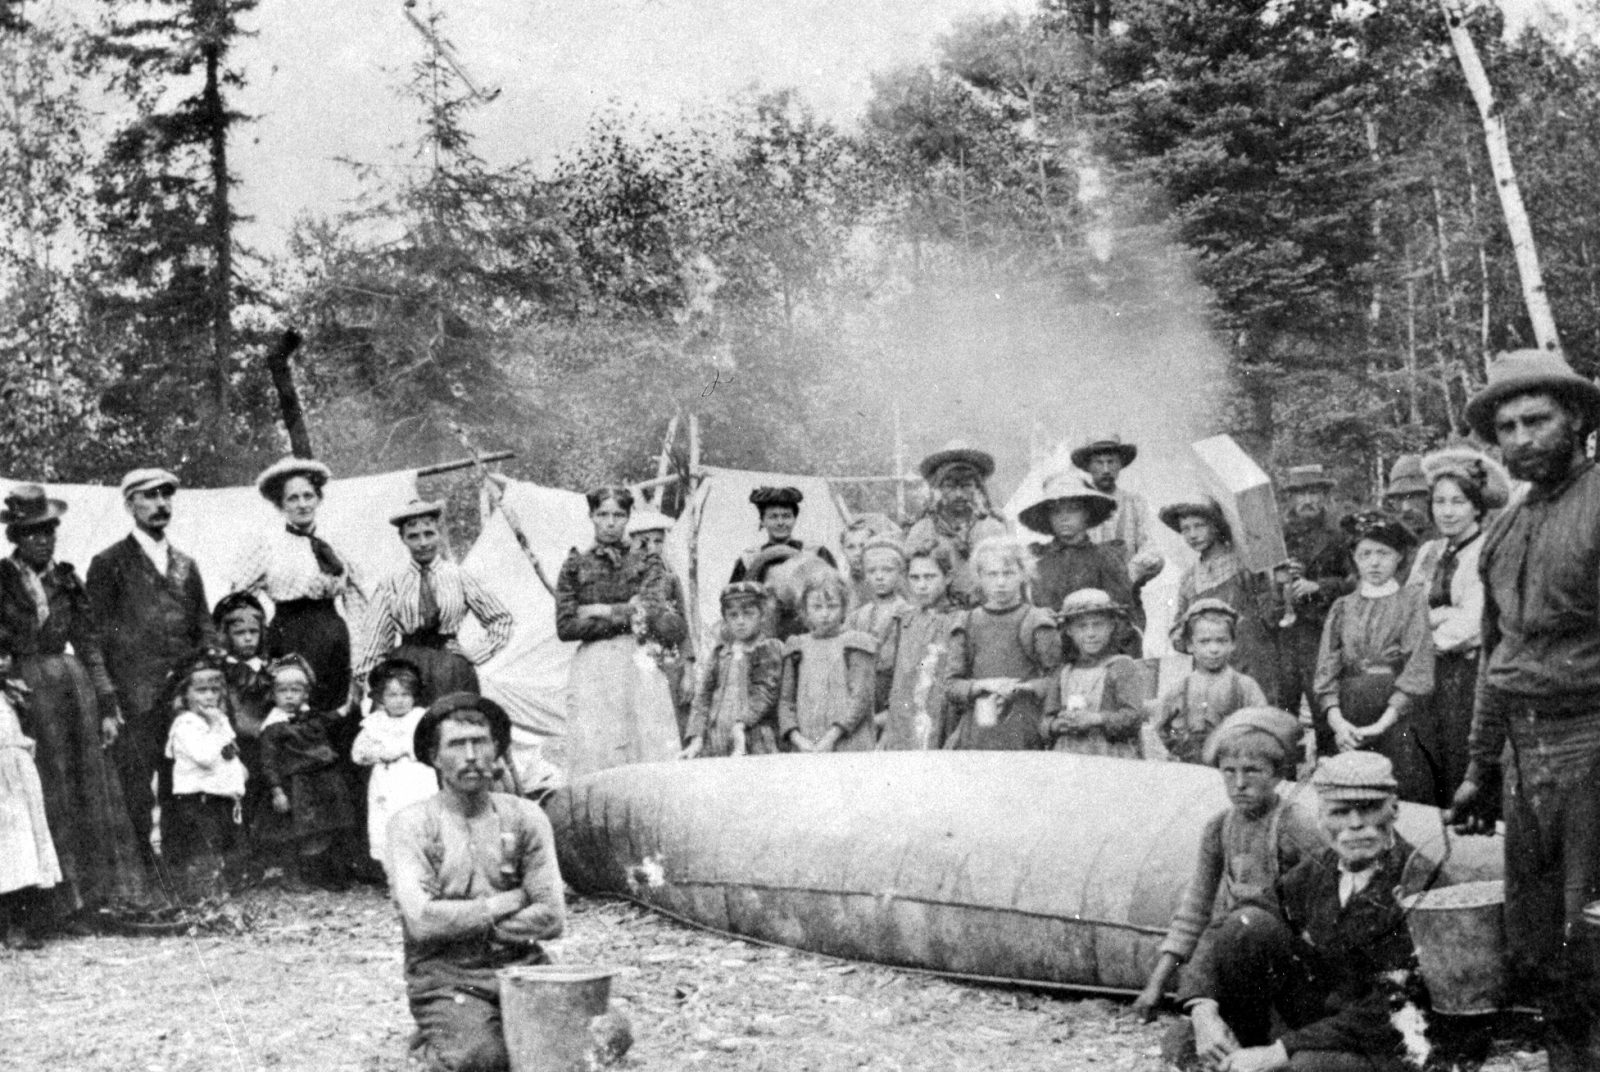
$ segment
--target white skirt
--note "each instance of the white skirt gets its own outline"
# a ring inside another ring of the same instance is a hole
[[[567,777],[569,781],[593,772],[627,764],[673,760],[679,750],[678,731],[670,685],[658,665],[630,634],[582,644],[573,658],[568,682]]]
[[[31,887],[52,887],[61,880],[62,874],[47,822],[42,789],[31,751],[18,743],[0,744],[0,894]]]

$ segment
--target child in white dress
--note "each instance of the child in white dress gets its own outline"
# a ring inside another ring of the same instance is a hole
[[[47,823],[42,789],[34,759],[34,741],[24,731],[23,720],[27,715],[27,686],[10,678],[13,657],[11,651],[0,647],[0,932],[7,947],[14,949],[38,949],[41,944],[33,925],[45,914],[40,891],[54,886],[63,878]]]
[[[389,870],[386,854],[388,819],[410,804],[428,799],[439,791],[434,769],[418,761],[413,750],[413,735],[426,710],[415,702],[420,689],[420,672],[415,665],[403,659],[389,659],[376,666],[369,676],[369,691],[375,702],[352,745],[353,762],[373,768],[368,785],[368,836],[370,856]]]

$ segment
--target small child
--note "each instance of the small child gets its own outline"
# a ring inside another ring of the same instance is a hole
[[[865,576],[863,556],[867,543],[876,537],[886,534],[900,534],[899,526],[886,515],[879,513],[868,513],[857,516],[848,522],[840,537],[841,546],[851,586],[853,605],[864,605],[872,599]]]
[[[336,890],[346,888],[345,869],[332,853],[337,843],[347,839],[357,822],[337,753],[330,742],[338,715],[311,710],[307,705],[315,677],[306,659],[294,653],[273,662],[268,668],[273,687],[273,706],[263,724],[260,743],[262,776],[270,791],[271,808],[261,815],[261,840],[293,847],[298,855],[301,880]]]
[[[878,667],[880,711],[875,720],[881,728],[877,746],[881,750],[921,750],[942,748],[946,737],[944,687],[954,616],[948,601],[948,585],[954,568],[948,547],[935,543],[912,550],[905,572],[912,601],[893,616],[880,640]]]
[[[1267,707],[1266,696],[1257,681],[1231,666],[1240,614],[1222,599],[1205,598],[1194,601],[1186,610],[1173,642],[1179,652],[1193,655],[1194,668],[1156,702],[1155,732],[1172,760],[1201,764],[1205,741],[1223,718],[1245,707]]]
[[[739,580],[726,586],[721,593],[722,635],[704,663],[695,690],[682,758],[775,753],[776,749],[775,723],[783,660],[783,643],[761,636],[772,596],[763,584]]]
[[[848,591],[844,578],[832,570],[809,577],[802,591],[802,610],[808,631],[792,637],[786,642],[778,712],[779,740],[785,750],[801,752],[872,751],[876,738],[871,718],[874,697],[876,641],[868,632],[843,629]]]
[[[172,763],[172,796],[162,811],[162,858],[182,876],[182,887],[194,898],[214,896],[225,890],[225,877],[236,868],[247,776],[226,707],[227,688],[222,660],[207,652],[179,666],[170,680],[172,718],[164,753]]]
[[[43,944],[36,931],[48,913],[45,891],[61,882],[62,874],[47,821],[42,787],[34,760],[35,741],[24,730],[30,715],[27,685],[11,678],[13,654],[0,640],[0,934],[6,947],[16,950],[38,949]]]
[[[246,791],[243,803],[244,827],[247,832],[254,832],[261,811],[270,806],[268,790],[260,770],[260,743],[261,725],[272,705],[272,683],[260,650],[266,614],[255,596],[246,592],[235,592],[223,598],[213,611],[213,618],[223,642],[223,667],[227,689],[226,707],[232,720],[239,756],[247,772]]]
[[[1278,879],[1302,859],[1319,851],[1324,844],[1314,821],[1277,795],[1279,783],[1292,769],[1299,756],[1300,724],[1291,714],[1273,707],[1245,708],[1228,716],[1213,732],[1203,749],[1205,762],[1218,768],[1232,805],[1209,820],[1202,835],[1196,869],[1173,916],[1156,965],[1134,1006],[1147,1020],[1152,1018],[1177,967],[1209,957],[1214,930],[1245,902],[1276,911]]]
[[[1139,734],[1150,690],[1145,673],[1133,658],[1114,649],[1114,641],[1127,611],[1104,591],[1088,588],[1071,593],[1062,604],[1058,622],[1065,635],[1065,665],[1053,681],[1045,702],[1041,733],[1056,751],[1137,759],[1142,753]]]
[[[886,533],[871,537],[862,551],[862,570],[867,598],[851,610],[845,621],[845,628],[866,633],[876,638],[881,637],[896,613],[911,606],[904,594],[907,564],[905,546],[897,533]]]
[[[1042,701],[1062,660],[1060,635],[1050,614],[1026,600],[1027,567],[1025,550],[1014,538],[997,536],[984,539],[973,550],[970,561],[982,605],[958,616],[951,632],[950,673],[945,685],[946,700],[961,713],[945,747],[966,750],[1038,750],[1047,746],[1039,731]]]
[[[416,665],[403,659],[387,659],[375,666],[368,676],[369,694],[375,701],[352,745],[352,760],[357,764],[374,768],[368,783],[367,829],[370,856],[389,872],[386,852],[388,820],[401,809],[434,796],[438,791],[438,781],[434,769],[416,760],[413,742],[416,729],[426,710],[415,702],[420,689],[421,673]]]

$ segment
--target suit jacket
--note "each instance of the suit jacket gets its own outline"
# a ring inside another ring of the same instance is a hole
[[[108,671],[115,686],[124,715],[131,720],[142,720],[150,713],[174,664],[204,646],[218,646],[199,568],[193,559],[172,547],[167,574],[162,575],[131,534],[93,557],[88,571],[86,585],[95,621],[100,631]]]

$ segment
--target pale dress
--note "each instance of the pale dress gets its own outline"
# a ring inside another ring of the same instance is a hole
[[[352,745],[352,758],[356,764],[373,767],[368,786],[368,835],[370,856],[387,867],[387,831],[390,818],[410,805],[430,798],[439,791],[435,769],[415,759],[413,744],[416,728],[425,713],[425,708],[415,707],[405,715],[393,716],[379,707],[364,716],[360,731]]]
[[[42,788],[33,759],[34,741],[24,734],[16,711],[8,698],[0,693],[0,894],[31,887],[52,887],[61,880],[62,874],[47,823]]]

